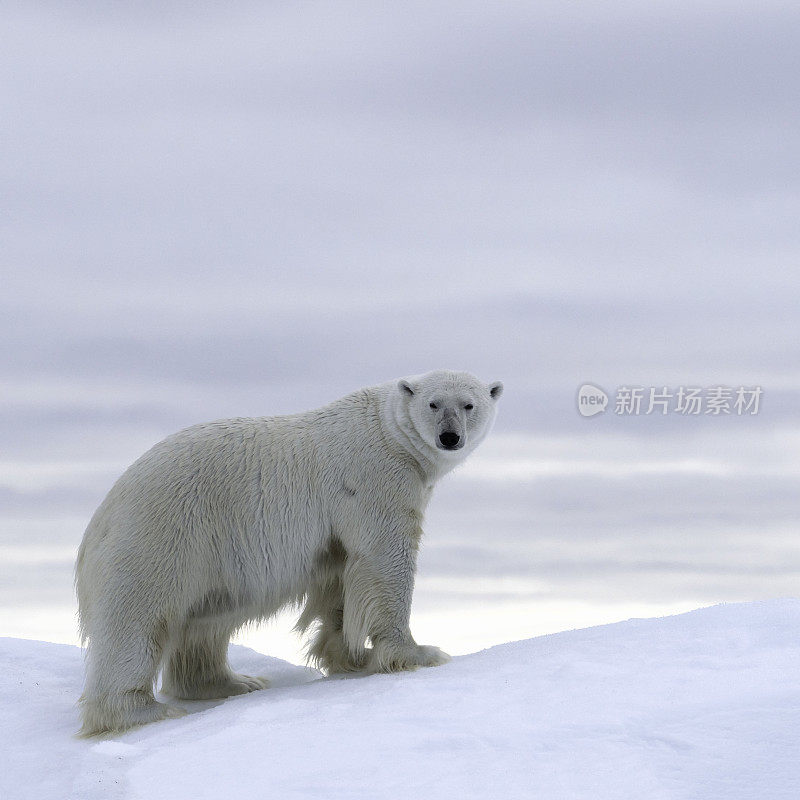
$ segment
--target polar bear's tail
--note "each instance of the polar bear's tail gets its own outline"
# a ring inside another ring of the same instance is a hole
[[[83,646],[90,644],[98,592],[104,584],[103,575],[105,571],[102,564],[101,551],[103,541],[107,532],[107,523],[102,518],[98,510],[90,521],[85,532],[77,554],[74,575],[74,582],[78,603],[78,619],[81,642]]]
[[[79,548],[75,565],[74,580],[75,589],[78,601],[78,620],[81,643],[85,646],[89,637],[90,623],[89,625],[90,611],[92,604],[89,589],[90,581],[86,580],[87,560],[87,542],[88,536],[85,535]]]

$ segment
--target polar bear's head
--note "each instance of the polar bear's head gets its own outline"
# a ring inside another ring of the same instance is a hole
[[[397,385],[403,407],[409,421],[420,438],[444,458],[462,457],[475,448],[490,430],[495,417],[496,402],[504,390],[501,382],[485,384],[469,373],[441,370],[399,380]]]

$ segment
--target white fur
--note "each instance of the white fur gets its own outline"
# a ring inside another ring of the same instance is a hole
[[[222,697],[266,687],[266,680],[234,674],[226,662],[230,634],[248,621],[267,618],[289,603],[305,603],[298,629],[316,628],[309,656],[327,671],[410,669],[444,663],[449,657],[437,648],[417,645],[409,630],[410,607],[423,514],[435,481],[462,461],[490,430],[502,384],[485,385],[467,373],[440,371],[360,390],[319,409],[291,416],[225,420],[187,428],[154,446],[121,476],[93,516],[78,553],[76,576],[82,637],[89,642],[86,685],[81,699],[84,735],[115,730],[181,713],[180,709],[155,702],[153,684],[163,661],[163,691],[181,699]],[[444,430],[459,436],[459,450],[442,450],[437,438]]]

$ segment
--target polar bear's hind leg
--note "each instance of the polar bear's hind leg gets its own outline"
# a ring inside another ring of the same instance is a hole
[[[242,675],[232,671],[227,660],[227,649],[234,626],[208,620],[188,620],[175,642],[171,644],[164,669],[162,691],[177,698],[191,700],[200,700],[222,698],[267,688],[270,684],[265,678]]]
[[[157,624],[150,626],[137,624],[129,629],[118,629],[101,637],[97,631],[91,632],[86,686],[80,700],[82,723],[80,735],[89,736],[109,732],[120,732],[141,724],[184,715],[184,710],[155,701],[153,687],[165,640],[165,626]]]

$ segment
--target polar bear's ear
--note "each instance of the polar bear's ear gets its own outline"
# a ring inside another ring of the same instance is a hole
[[[497,400],[501,395],[503,391],[503,386],[502,382],[497,381],[489,385],[489,389],[490,395],[492,399]]]
[[[401,395],[408,397],[414,396],[415,391],[409,381],[405,379],[399,380],[397,385]]]

